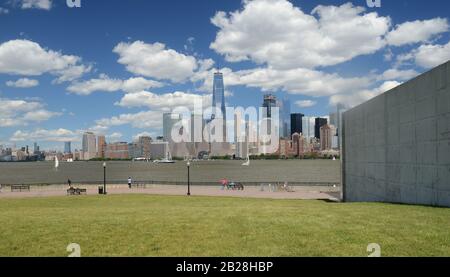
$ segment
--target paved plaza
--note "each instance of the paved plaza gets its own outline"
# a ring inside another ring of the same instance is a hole
[[[340,195],[339,188],[327,187],[291,187],[290,192],[278,188],[278,191],[271,186],[265,185],[264,187],[258,186],[245,187],[244,191],[223,189],[219,186],[191,186],[191,196],[211,196],[234,197],[262,198],[275,199],[294,199],[311,200],[315,199],[328,200],[338,200]],[[107,191],[109,195],[130,194],[169,195],[186,195],[187,191],[187,186],[157,185],[149,185],[144,188],[135,188],[129,189],[127,185],[107,185]],[[32,186],[30,191],[18,192],[11,192],[10,187],[4,187],[0,193],[0,198],[17,198],[38,197],[61,196],[66,196],[67,192],[68,187],[61,185],[54,185],[50,186]],[[98,195],[98,187],[95,185],[85,185],[79,187],[87,189],[87,195]],[[67,196],[68,197],[85,197],[83,196]]]

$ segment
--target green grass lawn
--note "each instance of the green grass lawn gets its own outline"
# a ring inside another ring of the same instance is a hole
[[[81,256],[368,256],[366,249],[369,243],[381,244],[382,256],[450,256],[450,209],[414,206],[384,204],[352,203],[347,204],[312,201],[197,197],[133,195],[111,195],[106,197],[97,196],[18,199],[0,199],[0,256],[67,256],[66,248],[69,243],[81,244]]]

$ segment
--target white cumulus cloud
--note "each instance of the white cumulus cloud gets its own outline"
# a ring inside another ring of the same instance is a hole
[[[37,141],[54,142],[79,141],[79,133],[66,129],[60,128],[58,129],[54,129],[50,130],[44,129],[37,129],[33,131],[27,131],[17,130],[10,139],[10,141]]]
[[[387,70],[381,74],[378,78],[378,80],[383,80],[387,81],[392,80],[401,80],[403,81],[411,79],[415,77],[420,74],[416,71],[411,69],[407,70],[403,70],[395,69],[396,68]]]
[[[127,70],[132,73],[143,76],[150,77],[162,80],[170,80],[174,82],[183,82],[194,74],[194,71],[198,68],[198,64],[196,58],[192,56],[185,55],[174,50],[166,48],[165,44],[157,42],[152,44],[146,43],[142,41],[136,41],[132,43],[122,42],[117,45],[113,51],[119,55],[118,63],[125,65]]]
[[[50,10],[52,7],[52,0],[16,0],[17,3],[18,1],[22,9],[37,9]]]
[[[159,111],[144,111],[136,113],[123,114],[109,118],[105,118],[96,120],[96,124],[103,127],[108,128],[114,126],[130,125],[135,128],[142,128],[140,129],[149,128],[161,128],[162,122],[162,113]]]
[[[156,109],[165,111],[169,111],[178,107],[182,107],[193,108],[195,101],[197,101],[205,106],[209,105],[211,101],[211,95],[200,95],[191,93],[187,93],[178,91],[172,93],[158,94],[147,91],[139,91],[141,92],[130,93],[126,94],[116,105],[124,107],[147,107],[152,109]]]
[[[35,101],[18,100],[12,99],[0,98],[0,127],[5,127],[24,126],[32,123],[36,123],[46,121],[53,117],[61,115],[61,113],[57,112],[48,111],[42,103]]]
[[[401,55],[398,58],[398,62],[402,63],[406,61],[414,61],[416,65],[417,65],[426,69],[432,68],[444,63],[450,60],[450,40],[447,44],[443,45],[439,45],[427,44],[423,45],[407,54]]]
[[[252,1],[244,1],[243,9],[230,13],[219,12],[211,19],[212,23],[219,28],[215,41],[209,46],[216,51],[224,55],[228,61],[238,61],[251,60],[260,64],[266,64],[276,69],[309,68],[334,65],[350,60],[360,55],[371,54],[385,46],[384,36],[390,28],[391,22],[390,17],[383,17],[374,12],[367,13],[364,8],[354,6],[350,3],[339,6],[317,6],[311,14],[307,14],[287,0],[254,0]]]
[[[281,90],[291,94],[295,94],[315,97],[326,96],[358,90],[367,87],[370,83],[370,78],[366,77],[344,78],[335,73],[331,74],[316,70],[301,68],[283,70],[271,68],[265,68],[261,67],[247,70],[233,71],[227,67],[220,70],[224,75],[225,83],[227,87],[240,85],[250,87],[260,88],[264,91],[276,91]],[[212,78],[214,70],[198,73],[191,81],[202,81],[201,91],[212,91]]]
[[[15,81],[7,81],[6,84],[8,87],[25,88],[29,88],[34,87],[39,85],[39,81],[34,79],[22,78]]]
[[[113,132],[113,133],[106,135],[106,138],[110,141],[116,142],[122,138],[123,136],[123,134],[119,132]]]
[[[330,97],[330,105],[335,106],[338,104],[343,104],[347,107],[353,107],[371,99],[398,86],[402,84],[402,83],[395,81],[386,81],[379,86],[375,88],[371,89],[365,89],[354,93],[348,94],[342,94],[334,95]]]
[[[303,100],[299,101],[296,101],[295,104],[296,105],[301,108],[307,108],[315,106],[317,103],[316,101],[310,100]]]
[[[80,57],[71,55],[64,55],[60,52],[42,48],[38,43],[28,40],[22,40],[11,40],[0,44],[0,73],[29,76],[38,76],[45,73],[49,73],[61,78],[60,81],[70,81],[80,77],[91,70],[91,66],[88,66],[81,64],[82,60]]]
[[[386,37],[387,41],[390,45],[397,46],[427,41],[431,39],[432,37],[441,33],[447,32],[449,28],[448,20],[443,18],[433,18],[435,19],[426,20],[422,21],[418,20],[410,22],[406,22],[396,26]]]
[[[158,81],[150,80],[140,77],[130,78],[126,80],[116,79],[111,78],[104,74],[103,74],[98,77],[100,78],[92,79],[85,81],[77,81],[71,84],[67,89],[69,91],[76,94],[83,95],[88,95],[96,91],[114,92],[121,90],[127,92],[131,92],[140,91],[145,89],[162,87],[164,85]]]

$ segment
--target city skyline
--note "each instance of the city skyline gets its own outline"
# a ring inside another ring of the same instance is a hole
[[[272,93],[279,99],[287,98],[291,103],[292,113],[301,113],[311,117],[324,117],[337,109],[333,105],[340,102],[352,106],[379,94],[450,58],[448,3],[433,4],[410,0],[406,3],[383,3],[382,8],[368,8],[363,1],[308,1],[260,0],[255,1],[202,1],[191,3],[176,0],[169,3],[152,3],[137,1],[125,8],[133,12],[133,18],[128,17],[119,3],[108,1],[107,9],[102,1],[86,2],[81,9],[69,9],[62,2],[52,1],[50,6],[25,8],[2,1],[0,7],[9,11],[0,15],[0,25],[7,26],[0,35],[0,144],[32,145],[37,141],[42,148],[63,150],[65,141],[72,141],[71,149],[81,149],[81,136],[86,130],[105,135],[108,141],[132,141],[140,135],[162,136],[163,121],[162,114],[179,105],[189,106],[194,98],[211,101],[213,75],[218,69],[224,74],[226,103],[230,106],[260,106],[264,94]],[[303,22],[301,26],[287,24],[260,37],[251,29],[269,24],[281,14],[289,21]],[[346,36],[339,38],[334,46],[320,45],[325,41],[334,41],[334,34],[339,35],[339,26]],[[307,42],[289,40],[289,35],[299,29],[304,30],[296,34]],[[293,51],[278,53],[275,41]],[[232,41],[232,29],[240,33],[243,41]],[[168,9],[177,20],[172,21],[159,11]],[[93,24],[100,12],[104,18],[105,25]],[[356,31],[346,34],[342,18]],[[259,6],[272,12],[260,14]],[[189,11],[196,10],[196,18],[190,18]],[[63,18],[64,26],[53,26]],[[370,26],[365,29],[355,28],[360,24]],[[180,11],[168,8],[175,3]],[[402,10],[408,5],[408,14]]]

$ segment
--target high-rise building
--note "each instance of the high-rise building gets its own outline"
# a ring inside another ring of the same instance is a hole
[[[197,142],[195,143],[203,142],[203,131],[206,124],[206,122],[204,119],[202,114],[193,114],[191,115],[190,124],[190,136],[191,142]]]
[[[305,140],[304,136],[300,133],[294,133],[292,136],[292,151],[294,156],[297,157],[301,157],[305,152]]]
[[[128,144],[128,157],[132,159],[138,158],[142,158],[142,148],[138,142],[133,142]]]
[[[336,143],[339,147],[341,134],[340,135],[342,123],[342,116],[343,114],[346,110],[345,106],[342,104],[338,104],[336,107],[336,111],[331,113],[330,114],[330,124],[335,126],[336,128],[336,132],[335,136],[336,136],[335,140],[337,140],[337,143]]]
[[[320,128],[325,125],[328,124],[328,120],[325,118],[316,118],[315,121],[315,129],[314,136],[318,139],[322,138],[321,137]]]
[[[131,143],[128,144],[129,158],[141,158],[150,159],[151,157],[151,146],[152,138],[148,136],[140,136],[135,142]]]
[[[73,153],[71,151],[71,142],[69,141],[67,142],[65,142],[64,145],[64,153],[67,154]]]
[[[149,136],[142,136],[138,138],[138,144],[140,148],[141,157],[148,159],[152,158],[151,157],[151,146],[152,138]]]
[[[280,137],[286,138],[290,139],[291,135],[291,103],[289,99],[286,98],[281,101],[280,102],[279,106],[280,110]]]
[[[129,146],[127,142],[118,142],[114,143],[108,143],[106,147],[105,156],[105,158],[112,159],[128,159],[129,157]]]
[[[103,158],[105,158],[106,146],[106,140],[104,135],[100,135],[99,137],[98,135],[98,142],[97,140],[98,148],[98,157]]]
[[[82,145],[83,159],[85,160],[89,160],[95,158],[96,158],[97,154],[96,143],[96,137],[94,133],[90,132],[86,132],[83,134]]]
[[[235,138],[234,136],[235,146],[235,156],[238,158],[246,158],[249,154],[248,149],[249,151],[249,125],[247,121],[246,123],[243,117],[241,112],[236,112],[234,116],[234,132]]]
[[[279,134],[279,138],[283,136],[282,131],[282,117],[280,114],[280,107],[282,106],[278,100],[277,99],[275,95],[271,94],[267,94],[265,95],[264,95],[262,107],[263,107],[263,118],[270,118],[271,120],[267,122],[267,131],[270,133],[272,129],[272,123],[274,123],[275,124],[274,129]],[[275,110],[273,109],[278,109],[278,114],[275,114]],[[274,117],[278,116],[278,119]],[[276,122],[274,121],[279,120]]]
[[[191,142],[186,145],[187,152],[185,149],[181,148],[178,149],[178,153],[170,152],[174,157],[175,155],[180,157],[183,156],[198,157],[201,152],[208,152],[210,147],[204,136],[203,132],[207,124],[207,120],[205,120],[203,114],[197,113],[192,113],[190,120],[190,136]]]
[[[170,157],[169,147],[169,143],[165,141],[156,141],[151,143],[151,155],[152,159],[156,160],[157,159],[162,159],[166,158],[169,159]]]
[[[313,118],[305,116],[303,117],[302,118],[302,133],[305,139],[308,141],[312,138],[314,137],[314,118]]]
[[[214,74],[213,85],[213,89],[212,108],[213,106],[212,119],[213,119],[218,117],[217,110],[217,109],[220,110],[221,114],[221,118],[226,118],[225,101],[225,91],[223,75],[221,72],[217,72],[215,73]]]
[[[332,125],[328,124],[326,124],[320,128],[320,140],[321,150],[331,150],[333,147],[333,137],[335,137],[336,128]]]
[[[214,75],[213,83],[212,106],[212,113],[211,118],[212,120],[222,118],[221,122],[223,130],[223,138],[222,142],[226,142],[226,119],[225,96],[225,90],[223,74],[220,72],[215,72]],[[221,114],[220,116],[218,113],[219,109]]]
[[[301,134],[303,134],[304,133],[303,128],[303,120],[304,114],[298,113],[293,113],[295,114],[291,114],[291,136],[296,133]]]
[[[263,103],[262,105],[264,113],[263,116],[265,118],[270,118],[273,120],[275,120],[274,108],[278,108],[278,126],[274,129],[278,129],[279,137],[284,138],[291,138],[291,105],[290,100],[286,98],[282,100],[278,100],[276,96],[272,94],[265,94],[264,97]],[[268,125],[269,131],[271,125]]]
[[[174,156],[179,157],[183,157],[187,152],[186,142],[180,142],[177,138],[173,137],[173,134],[183,136],[186,131],[184,127],[185,124],[181,125],[182,118],[181,114],[171,113],[163,113],[163,140],[168,142],[169,152]],[[158,153],[158,150],[150,150],[151,154],[151,158],[154,159],[154,153]],[[155,146],[159,148],[159,145]]]
[[[172,137],[172,131],[175,125],[176,124],[181,121],[181,116],[180,114],[170,113],[164,113],[163,116],[163,134],[164,140],[170,143],[172,143],[174,141]]]
[[[330,117],[330,122],[328,123],[337,127],[338,125],[338,116],[337,112],[330,112],[329,119]]]
[[[274,153],[273,154],[279,155],[279,157],[283,158],[287,158],[293,156],[292,142],[291,139],[281,138],[279,140],[279,145],[278,150]]]
[[[265,115],[269,118],[273,117],[272,116],[272,108],[279,108],[279,105],[276,96],[272,94],[265,94],[263,100],[263,108],[265,108]]]

